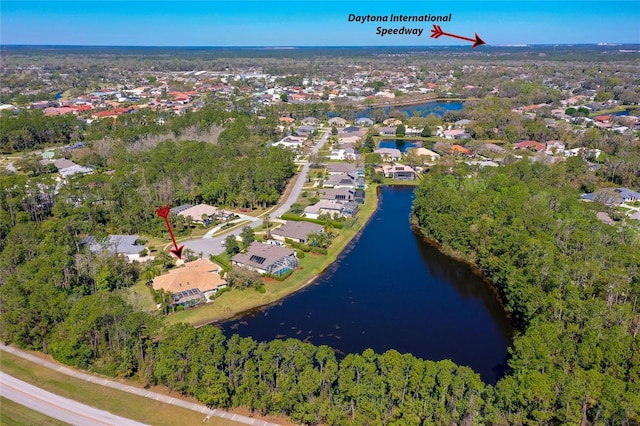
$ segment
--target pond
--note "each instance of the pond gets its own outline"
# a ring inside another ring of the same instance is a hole
[[[467,265],[443,255],[412,229],[409,219],[413,197],[413,187],[392,186],[380,188],[379,208],[365,227],[331,266],[309,286],[274,305],[256,310],[236,319],[218,325],[228,335],[250,336],[259,341],[296,338],[318,345],[325,344],[334,348],[339,354],[359,353],[370,347],[379,354],[391,349],[432,360],[450,359],[460,365],[468,365],[480,374],[485,382],[494,383],[504,374],[512,332],[510,321],[492,289]]]
[[[397,149],[403,153],[410,149],[422,146],[422,141],[401,139],[392,139],[394,140],[386,139],[381,139],[378,146],[380,148],[390,148]]]
[[[458,111],[463,109],[463,102],[457,101],[432,101],[411,105],[395,106],[373,107],[361,109],[356,112],[356,118],[371,118],[375,117],[375,110],[379,108],[383,109],[385,116],[389,116],[392,111],[399,111],[403,113],[408,117],[416,116],[419,117],[426,117],[431,114],[441,117],[446,111]]]

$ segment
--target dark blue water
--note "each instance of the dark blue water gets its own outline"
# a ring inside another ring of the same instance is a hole
[[[360,353],[369,347],[379,353],[391,349],[432,360],[450,359],[458,364],[473,367],[487,383],[495,383],[504,373],[512,329],[503,309],[490,288],[464,264],[442,255],[412,230],[409,221],[414,188],[397,186],[381,188],[379,208],[362,232],[339,257],[337,261],[311,285],[272,306],[255,311],[235,320],[220,324],[227,335],[251,336],[259,341],[293,337],[318,345],[327,344],[340,353]]]
[[[402,140],[403,139],[385,140],[384,139],[379,142],[379,148],[392,148],[397,149],[404,153],[409,149],[417,147],[416,141]]]
[[[383,108],[386,116],[388,116],[393,111],[399,111],[406,114],[407,117],[417,116],[420,117],[426,117],[431,114],[441,117],[446,111],[460,111],[463,107],[463,103],[458,101],[451,102],[439,101],[433,101],[420,104],[401,106],[375,107],[356,110],[356,118],[361,118],[365,117],[370,118],[375,118],[375,108]]]

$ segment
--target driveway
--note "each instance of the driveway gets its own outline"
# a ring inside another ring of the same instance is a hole
[[[197,254],[201,253],[207,257],[211,255],[217,255],[224,252],[225,248],[221,243],[230,235],[240,235],[243,227],[240,227],[222,235],[213,237],[210,230],[202,239],[195,239],[181,242],[185,247],[192,250]],[[309,162],[304,163],[292,188],[287,197],[278,205],[268,212],[273,219],[278,218],[289,210],[293,204],[297,201],[301,193],[309,172]],[[316,145],[312,150],[312,154],[317,154],[327,141],[330,135],[330,130],[326,130]],[[253,221],[247,225],[255,229],[261,227],[263,223],[263,219],[250,216],[246,217]]]

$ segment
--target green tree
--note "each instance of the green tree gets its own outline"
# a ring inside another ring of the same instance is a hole
[[[225,238],[225,250],[228,255],[232,256],[240,252],[240,248],[237,241],[235,236],[234,235],[230,235]]]
[[[249,226],[244,226],[241,231],[241,235],[242,243],[245,248],[249,246],[254,240],[255,242],[255,234],[253,229]]]

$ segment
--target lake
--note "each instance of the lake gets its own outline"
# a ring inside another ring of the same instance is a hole
[[[390,148],[397,149],[403,153],[412,148],[421,147],[422,145],[422,141],[413,140],[397,139],[389,140],[391,139],[381,139],[378,145],[378,148]]]
[[[329,268],[310,285],[274,305],[256,310],[237,319],[219,324],[226,335],[237,334],[263,341],[293,337],[318,345],[325,344],[334,348],[339,354],[359,353],[370,347],[379,354],[391,349],[432,360],[450,359],[460,365],[468,365],[480,374],[484,381],[493,384],[504,374],[512,332],[510,321],[491,288],[465,264],[449,258],[427,243],[412,228],[409,221],[414,187],[391,186],[380,188],[380,206],[366,226]]]
[[[412,105],[396,106],[374,107],[366,108],[357,110],[356,114],[356,118],[371,118],[375,117],[375,108],[382,108],[387,118],[391,112],[396,110],[406,114],[407,117],[417,116],[420,117],[426,117],[431,114],[441,117],[446,111],[460,111],[463,107],[463,102],[457,101],[432,101]]]

